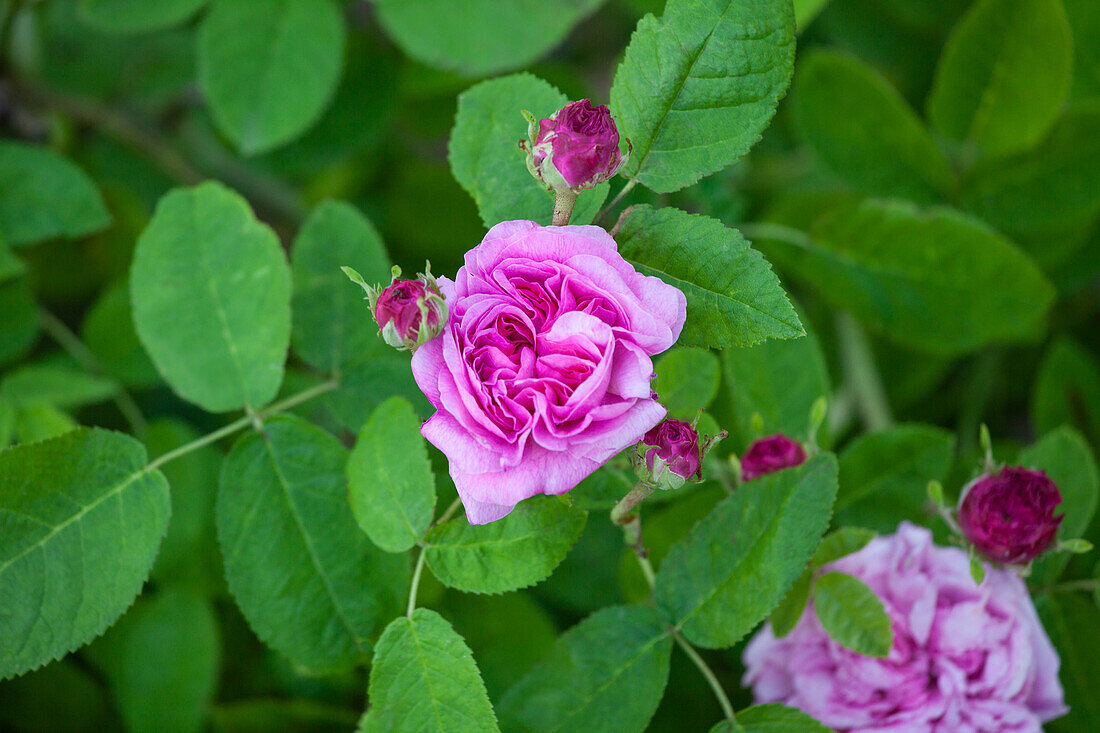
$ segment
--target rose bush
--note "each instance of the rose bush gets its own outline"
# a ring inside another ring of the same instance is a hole
[[[484,523],[506,516],[518,502],[535,494],[564,494],[619,451],[635,443],[666,415],[649,386],[654,371],[651,357],[674,345],[686,318],[686,299],[679,290],[654,277],[640,274],[618,254],[614,240],[601,228],[590,226],[543,227],[529,221],[510,221],[493,227],[478,246],[469,251],[454,281],[438,279],[451,317],[441,334],[418,349],[411,361],[415,380],[437,411],[423,426],[422,434],[448,457],[450,471],[471,523]]]

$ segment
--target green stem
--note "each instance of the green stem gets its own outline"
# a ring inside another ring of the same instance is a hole
[[[1100,588],[1100,579],[1081,579],[1083,580],[1069,581],[1061,583],[1041,589],[1038,593],[1049,592],[1070,592],[1081,591],[1088,592],[1095,591]]]
[[[578,195],[570,191],[557,191],[555,195],[555,200],[552,218],[552,226],[564,226],[568,224]]]
[[[597,224],[617,205],[622,201],[625,197],[638,183],[637,179],[630,179],[610,202],[602,208],[594,219],[592,224]]]
[[[736,717],[731,703],[715,674],[690,643],[677,631],[672,630],[672,637],[699,670],[707,681],[715,695],[722,709],[726,719],[736,727]]]
[[[451,519],[457,510],[461,506],[461,502],[460,498],[456,498],[445,511],[433,524],[433,526],[442,524]]]
[[[416,606],[416,601],[420,579],[426,559],[426,552],[424,548],[421,548],[413,573],[407,607],[406,616],[411,618]]]
[[[632,511],[636,507],[656,489],[655,485],[646,481],[639,481],[634,486],[612,509],[610,514],[612,523],[624,526],[629,522]]]
[[[836,327],[842,361],[846,375],[846,380],[856,400],[857,408],[868,430],[873,431],[884,429],[894,424],[886,393],[876,366],[870,345],[863,330],[851,315],[845,312],[836,316]]]
[[[812,239],[803,231],[787,226],[764,222],[743,224],[737,228],[747,238],[752,241],[761,240],[774,240],[795,246],[804,249],[811,249],[813,245]]]

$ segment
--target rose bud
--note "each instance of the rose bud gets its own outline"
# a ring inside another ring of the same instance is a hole
[[[693,426],[686,422],[672,418],[666,418],[643,436],[642,443],[646,446],[651,446],[645,452],[645,476],[661,488],[674,489],[681,488],[688,479],[701,480],[701,464],[702,456],[699,443],[699,435]]]
[[[806,452],[800,443],[782,434],[775,434],[753,442],[740,460],[742,481],[746,481],[787,468],[801,465],[807,458]]]
[[[1062,500],[1061,493],[1053,481],[1042,470],[1032,470],[1020,467],[1006,467],[995,473],[988,473],[973,480],[962,489],[958,506],[958,523],[964,535],[977,550],[992,561],[1004,564],[1025,564],[1040,554],[1052,543],[1064,516],[1053,514]]]
[[[560,192],[568,191],[574,194],[597,185],[613,177],[627,160],[619,151],[619,133],[607,107],[603,105],[593,107],[588,99],[570,103],[547,118],[538,121],[528,112],[523,112],[529,123],[529,141],[520,141],[520,147],[527,153],[528,170],[549,189]]]
[[[392,271],[392,283],[383,289],[366,284],[359,274],[350,268],[342,268],[349,278],[365,289],[369,303],[384,341],[398,350],[414,350],[440,333],[447,319],[447,308],[435,278],[430,274],[430,264],[416,280],[400,279],[401,269],[395,266]]]

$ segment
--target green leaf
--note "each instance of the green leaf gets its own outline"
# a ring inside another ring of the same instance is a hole
[[[859,527],[844,526],[837,529],[825,536],[811,559],[811,567],[816,569],[860,550],[878,535],[875,531]],[[842,456],[840,463],[840,477],[844,479],[844,465]]]
[[[218,183],[208,182],[192,188],[173,190],[159,201],[154,216],[137,243],[131,273],[131,293],[137,333],[159,371],[179,395],[213,413],[247,406],[259,408],[275,397],[282,379],[290,331],[290,271],[276,235],[265,225],[256,221],[245,199]]]
[[[54,151],[18,143],[0,141],[0,237],[13,247],[23,246],[58,237],[82,237],[105,228],[111,223],[111,218],[95,185],[82,170]]]
[[[1072,96],[1076,99],[1100,99],[1100,6],[1091,0],[1062,0],[1073,35],[1074,59],[1074,73]]]
[[[25,274],[27,270],[26,264],[19,257],[14,254],[9,246],[0,237],[0,284],[12,279],[19,277]]]
[[[859,579],[847,574],[838,572],[829,572],[816,579],[814,587],[813,600],[815,611],[822,625],[830,636],[844,647],[861,654],[880,658],[888,655],[893,643],[891,623],[882,603],[872,590]]]
[[[670,416],[689,421],[694,419],[698,411],[708,407],[717,394],[720,381],[720,366],[718,358],[710,351],[694,348],[674,348],[662,356],[656,363],[654,368],[657,376],[651,385],[658,393],[661,404],[668,409]]]
[[[616,236],[620,253],[644,274],[657,276],[684,292],[687,299],[687,320],[678,343],[683,346],[727,347],[752,345],[768,338],[793,338],[805,334],[799,319],[768,262],[736,230],[727,228],[720,221],[670,208],[654,209],[648,206],[635,206],[620,222],[620,230]]]
[[[434,410],[417,385],[412,375],[409,354],[392,351],[388,348],[380,353],[348,366],[341,375],[339,388],[325,396],[325,403],[338,423],[350,432],[357,434],[373,411],[385,400],[391,396],[400,396],[409,401],[421,418],[427,419]],[[354,287],[346,282],[349,289]]]
[[[296,352],[303,360],[322,371],[331,372],[367,354],[381,350],[378,328],[360,289],[350,286],[339,267],[351,266],[363,274],[368,282],[388,285],[391,279],[391,263],[379,235],[370,222],[352,206],[343,202],[327,201],[316,207],[297,234],[292,251],[292,267],[294,282],[292,341]]]
[[[548,657],[514,685],[501,702],[500,714],[503,727],[508,731],[550,733],[567,730],[573,733],[601,733],[612,730],[626,733],[643,731],[657,707],[667,682],[672,642],[667,625],[655,609],[641,606],[615,606],[602,609],[575,626],[560,637]]]
[[[1044,628],[1050,636],[1060,658],[1059,679],[1065,690],[1065,702],[1070,707],[1067,715],[1047,725],[1053,733],[1066,733],[1091,730],[1100,727],[1100,697],[1096,693],[1096,663],[1100,656],[1100,611],[1082,596],[1068,593],[1039,595],[1036,599],[1035,604]]]
[[[15,431],[18,443],[32,443],[57,437],[78,427],[77,422],[67,413],[48,404],[42,403],[33,403],[23,405],[16,410]]]
[[[1087,529],[1100,501],[1100,477],[1092,452],[1080,434],[1068,426],[1064,426],[1044,435],[1042,439],[1020,452],[1016,465],[1044,470],[1059,488],[1063,499],[1058,512],[1065,515],[1055,540],[1082,537]],[[1035,561],[1032,568],[1031,580],[1040,587],[1053,584],[1062,573],[1071,556],[1065,553],[1043,555]]]
[[[320,670],[349,666],[366,660],[373,632],[403,607],[409,572],[407,557],[387,554],[375,548],[357,526],[347,504],[344,471],[347,452],[335,438],[297,418],[280,416],[265,422],[263,433],[241,437],[223,463],[216,509],[216,522],[229,588],[250,625],[263,641],[305,668]]]
[[[360,722],[359,729],[362,733],[483,733],[500,730],[476,663],[468,646],[447,622],[433,611],[420,607],[409,617],[400,617],[391,622],[379,640],[370,675],[369,697],[372,705]]]
[[[730,646],[743,637],[781,601],[802,572],[827,528],[837,488],[837,466],[835,456],[821,453],[799,467],[765,476],[746,484],[719,505],[670,551],[657,576],[655,599],[694,644],[710,648]]]
[[[48,665],[37,671],[0,683],[0,725],[12,731],[54,731],[58,733],[98,733],[117,727],[117,714],[111,709],[106,692],[91,672],[85,670],[80,662],[69,658]]]
[[[468,592],[487,593],[501,593],[532,585],[548,577],[577,542],[586,523],[587,513],[569,506],[556,496],[538,496],[520,502],[511,513],[501,520],[481,525],[469,525],[464,518],[455,519],[433,528],[427,535],[425,549],[428,567],[444,585]]]
[[[387,34],[411,57],[429,66],[471,77],[488,76],[529,66],[561,42],[572,27],[601,4],[604,0],[559,0],[550,4],[539,0],[466,0],[459,4],[446,0],[376,0],[378,19]]]
[[[722,722],[715,726],[710,733],[828,733],[832,730],[801,711],[778,703],[768,703],[747,708],[736,713],[737,723]]]
[[[89,649],[89,656],[103,670],[127,731],[134,733],[169,731],[193,733],[203,730],[208,709],[214,699],[221,655],[218,625],[210,602],[199,596],[183,591],[170,589],[141,601],[115,626]]]
[[[958,354],[974,351],[994,343],[1034,340],[1045,331],[1047,313],[1056,292],[1032,261],[1011,243],[978,221],[941,207],[922,211],[905,202],[866,201],[835,208],[816,221],[806,242],[774,243],[769,252],[835,308],[849,310],[862,324],[902,346],[938,354]]]
[[[477,84],[461,94],[448,148],[448,157],[455,179],[473,197],[485,227],[491,227],[504,220],[532,220],[544,225],[550,224],[555,199],[527,170],[517,142],[528,137],[527,123],[520,110],[528,110],[538,118],[545,118],[565,105],[569,99],[555,87],[530,74],[522,73],[490,80]],[[602,184],[580,194],[570,221],[574,224],[586,224],[592,221],[608,193],[609,185]]]
[[[1034,144],[1047,132],[1059,113],[1070,88],[1073,58],[1071,33],[1061,0],[978,0],[958,23],[948,39],[938,65],[928,103],[930,119],[940,133],[955,140],[974,140],[987,154],[995,155],[1018,151]]]
[[[0,396],[16,406],[27,404],[45,403],[64,408],[69,408],[106,401],[117,391],[118,387],[114,381],[56,364],[29,364],[7,373],[0,382]]]
[[[28,278],[22,277],[6,282],[0,282],[0,311],[4,316],[0,321],[0,365],[19,358],[29,351],[37,339],[39,323],[38,311]]]
[[[86,315],[81,328],[81,339],[95,357],[105,373],[127,387],[145,388],[159,384],[161,378],[138,338],[133,323],[129,284],[121,282],[106,289]]]
[[[207,0],[157,0],[153,2],[146,0],[81,0],[80,9],[82,18],[95,28],[110,32],[125,33],[143,33],[173,26],[181,23],[193,15],[201,7],[206,4]]]
[[[954,175],[946,158],[924,125],[897,91],[882,77],[859,61],[838,53],[816,51],[802,61],[794,85],[795,115],[802,133],[828,168],[860,191],[870,195],[902,197],[925,203],[935,202],[955,187]]]
[[[375,544],[388,552],[403,552],[414,546],[424,535],[432,521],[436,497],[433,477],[425,443],[419,432],[421,422],[409,402],[400,397],[392,397],[381,404],[363,426],[347,464],[346,471],[351,508],[359,525]]]
[[[776,638],[781,638],[790,633],[800,620],[812,593],[814,576],[811,570],[805,570],[799,577],[783,600],[771,612],[768,619]]]
[[[170,508],[167,482],[159,472],[147,470],[144,446],[127,436],[105,430],[79,428],[54,439],[0,451],[0,679],[24,673],[78,648],[102,633],[133,602],[148,574],[167,526]]]
[[[247,155],[263,152],[289,142],[317,122],[334,94],[342,71],[345,28],[342,13],[333,0],[214,0],[211,10],[203,20],[198,37],[198,78],[216,124]]]
[[[790,0],[762,0],[748,4],[734,0],[669,0],[660,20],[648,14],[639,23],[613,80],[610,109],[619,116],[619,131],[633,143],[633,152],[622,172],[661,194],[679,190],[739,160],[758,139],[773,117],[778,102],[785,93],[792,74],[795,42],[794,16]]]
[[[951,467],[955,451],[955,440],[952,433],[937,427],[915,424],[895,426],[859,437],[850,443],[840,455],[840,486],[836,506],[837,522],[859,524],[884,532],[893,532],[902,519],[927,523],[930,515],[926,511],[928,481],[944,481]]]
[[[257,733],[261,731],[285,731],[289,733],[345,733],[354,728],[359,716],[343,705],[323,703],[305,698],[288,699],[270,698],[255,698],[236,702],[219,704],[212,712],[213,730],[219,733]]]
[[[809,331],[805,337],[798,339],[768,341],[749,348],[731,348],[721,353],[724,377],[724,395],[735,422],[727,428],[736,436],[736,447],[742,449],[758,437],[754,425],[759,415],[763,435],[782,433],[800,440],[806,437],[812,406],[817,399],[831,393],[830,379],[824,357],[815,334]]]
[[[1090,438],[1093,446],[1100,446],[1100,365],[1092,354],[1069,337],[1063,336],[1054,340],[1042,358],[1032,393],[1031,418],[1037,432],[1043,435],[1064,424],[1071,424]]]
[[[793,4],[797,30],[801,32],[806,29],[809,25],[828,4],[830,0],[794,0]]]

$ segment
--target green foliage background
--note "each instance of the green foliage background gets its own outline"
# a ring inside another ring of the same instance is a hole
[[[855,578],[814,569],[862,544],[906,518],[947,534],[924,500],[928,481],[942,481],[950,498],[977,470],[979,424],[989,424],[997,458],[1045,468],[1065,493],[1063,536],[1100,540],[1096,453],[1100,443],[1100,7],[1092,0],[706,0],[291,0],[0,0],[0,698],[0,728],[19,731],[490,730],[709,730],[724,714],[687,654],[701,654],[739,711],[752,703],[739,683],[742,640],[767,616],[781,629],[815,608],[838,641],[872,655],[889,647],[880,607]],[[635,149],[623,176],[580,197],[573,222],[590,223],[613,196],[636,206],[618,224],[619,249],[637,267],[685,290],[690,316],[679,346],[657,360],[655,386],[673,415],[728,429],[700,487],[653,497],[644,509],[644,536],[658,571],[653,595],[606,513],[634,481],[618,458],[561,500],[532,499],[502,522],[476,528],[446,512],[455,494],[442,456],[416,432],[431,410],[409,375],[408,358],[382,345],[360,295],[338,269],[351,264],[371,282],[388,279],[391,265],[452,275],[489,226],[505,218],[550,219],[551,200],[528,175],[514,144],[527,132],[520,108],[542,115],[583,96],[610,105]],[[1061,652],[1069,713],[1053,731],[1100,730],[1099,606],[1096,555],[1043,558],[1029,580],[1042,620]],[[728,454],[779,430],[824,449],[805,466],[728,491]],[[809,730],[811,723],[791,710],[758,705],[721,730]],[[823,428],[810,437],[810,413],[821,396],[829,403]],[[748,529],[757,541],[725,542],[730,525]]]

